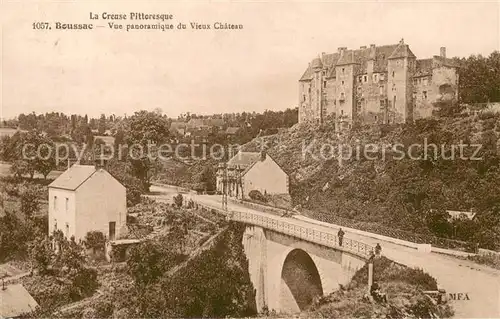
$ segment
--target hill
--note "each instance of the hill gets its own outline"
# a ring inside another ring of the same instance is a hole
[[[478,243],[483,248],[499,248],[500,238],[500,119],[498,115],[485,113],[478,116],[465,116],[419,120],[411,124],[360,127],[338,135],[334,129],[334,123],[326,123],[320,126],[308,124],[296,125],[282,133],[255,139],[242,147],[247,151],[257,151],[265,147],[267,151],[291,176],[291,192],[293,204],[302,206],[304,213],[316,218],[331,222],[348,221],[357,224],[352,226],[369,225],[386,226],[403,230]],[[451,221],[445,210],[468,211],[472,209],[478,213],[473,221],[462,219]]]

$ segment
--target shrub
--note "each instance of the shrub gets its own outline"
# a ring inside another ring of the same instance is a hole
[[[174,196],[174,204],[178,207],[182,207],[183,202],[183,198],[182,194],[179,193],[178,195]]]
[[[249,195],[250,199],[263,202],[267,202],[267,198],[259,191],[257,190],[253,190],[249,192]]]

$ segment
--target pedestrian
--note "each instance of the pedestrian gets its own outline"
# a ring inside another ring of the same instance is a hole
[[[380,256],[381,248],[380,244],[378,242],[375,247],[375,252],[376,256]]]
[[[345,233],[344,232],[341,227],[338,232],[339,247],[340,246],[342,246],[343,241],[343,237]]]

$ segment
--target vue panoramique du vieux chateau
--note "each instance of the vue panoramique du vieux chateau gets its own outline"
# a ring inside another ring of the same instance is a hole
[[[436,103],[455,100],[458,95],[458,75],[457,68],[451,59],[446,58],[446,47],[440,47],[440,54],[427,59],[417,59],[402,38],[398,44],[377,46],[373,43],[369,47],[363,46],[356,50],[349,50],[345,47],[339,47],[337,52],[328,54],[323,53],[311,61],[299,81],[299,123],[308,122],[323,123],[327,117],[334,117],[340,128],[351,128],[353,124],[392,124],[410,122],[415,120],[432,116]]]

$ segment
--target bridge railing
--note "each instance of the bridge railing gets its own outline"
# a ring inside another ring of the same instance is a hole
[[[231,213],[231,220],[262,227],[268,229],[318,244],[328,247],[350,252],[363,258],[370,258],[373,248],[373,247],[364,243],[344,237],[342,241],[342,245],[340,245],[338,237],[330,232],[325,232],[312,228],[300,226],[272,216],[265,216],[244,212],[237,212],[235,211]]]

